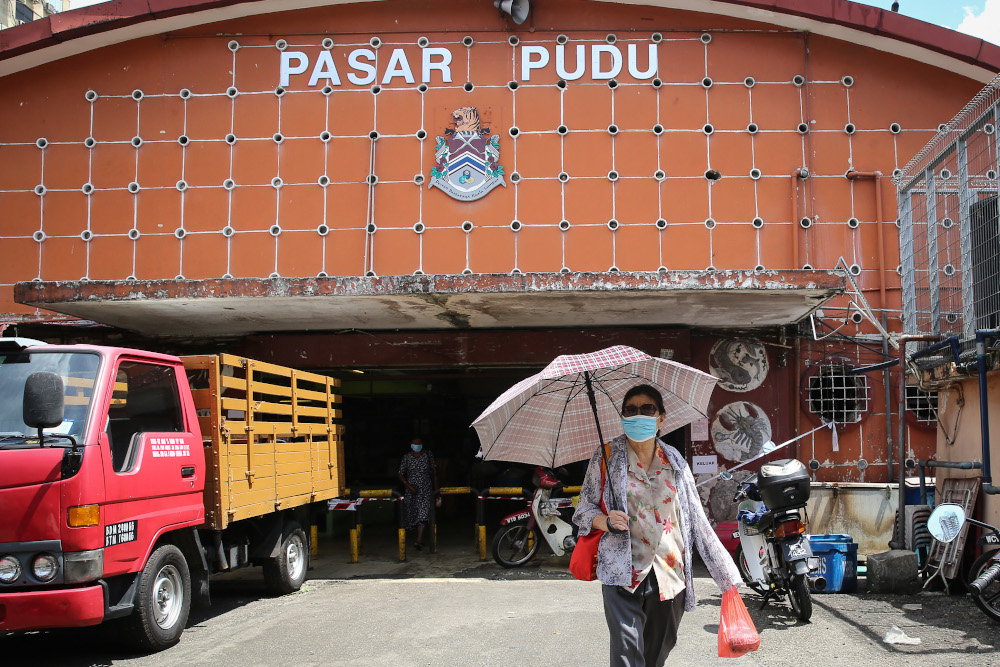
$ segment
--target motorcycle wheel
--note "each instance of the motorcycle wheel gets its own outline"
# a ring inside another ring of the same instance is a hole
[[[979,596],[970,590],[970,595],[977,606],[988,616],[996,621],[1000,621],[1000,578],[992,582]],[[991,565],[992,560],[998,550],[986,551],[975,561],[970,569],[966,584],[970,584],[981,575],[984,570]]]
[[[797,619],[804,622],[808,622],[811,616],[813,608],[809,591],[807,579],[805,575],[794,575],[789,587],[788,596],[793,612]]]
[[[735,559],[736,564],[745,584],[757,593],[763,595],[763,591],[760,585],[756,582],[752,580],[746,560],[742,545],[739,545],[736,552]]]
[[[500,565],[506,568],[518,567],[528,562],[536,555],[539,544],[539,536],[533,528],[529,530],[525,522],[517,522],[501,528],[494,537],[491,549],[494,560]]]

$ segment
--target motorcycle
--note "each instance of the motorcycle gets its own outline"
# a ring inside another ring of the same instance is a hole
[[[577,529],[571,520],[574,509],[571,497],[552,497],[561,490],[564,484],[555,471],[539,466],[535,468],[532,480],[535,490],[524,509],[506,516],[500,523],[500,528],[494,537],[491,548],[493,558],[500,565],[507,568],[518,567],[530,561],[537,553],[540,543],[539,534],[543,537],[555,555],[560,556],[571,552],[575,548]]]
[[[806,525],[801,512],[809,496],[809,478],[804,465],[795,459],[785,459],[762,465],[760,472],[742,481],[732,501],[738,505],[738,530],[733,532],[733,538],[741,540],[736,552],[736,564],[746,584],[763,597],[762,608],[771,600],[787,597],[795,617],[802,621],[808,621],[812,613],[808,575],[819,567],[819,559],[813,556],[809,542],[805,535]],[[821,590],[824,583],[816,579],[816,583]]]
[[[1000,621],[1000,548],[991,548],[1000,545],[1000,528],[974,519],[968,518],[960,505],[942,504],[933,511],[928,520],[928,528],[934,538],[945,543],[950,542],[959,537],[963,524],[968,523],[985,529],[977,544],[983,547],[983,552],[974,562],[970,569],[967,580],[967,587],[974,603],[989,617],[996,621]]]

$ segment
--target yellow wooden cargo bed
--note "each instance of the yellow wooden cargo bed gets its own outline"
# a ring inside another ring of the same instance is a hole
[[[344,455],[341,437],[339,380],[232,355],[183,356],[205,444],[206,466],[205,502],[207,527],[220,531],[232,522],[340,496],[344,486]]]

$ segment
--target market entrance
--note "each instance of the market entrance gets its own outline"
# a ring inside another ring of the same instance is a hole
[[[444,495],[436,516],[439,538],[468,537],[475,522],[476,492],[491,487],[524,487],[530,490],[534,466],[500,461],[483,461],[475,457],[481,444],[470,423],[498,396],[510,386],[542,368],[541,367],[492,368],[344,371],[333,373],[342,379],[344,439],[348,489],[355,498],[361,490],[386,489],[403,490],[397,477],[401,458],[410,452],[410,442],[415,437],[421,438],[437,463],[439,483],[443,487],[469,487],[473,492]],[[396,518],[393,503],[365,503],[364,523],[380,533],[389,534]],[[490,535],[502,516],[523,507],[523,500],[499,500],[486,503],[486,526]],[[582,461],[565,466],[561,471],[568,486],[582,484],[587,462]],[[667,441],[683,450],[685,433],[681,430],[667,436]]]
[[[470,424],[491,402],[512,384],[538,371],[541,367],[495,368],[381,370],[334,372],[342,380],[344,441],[348,488],[352,497],[358,497],[361,490],[390,489],[403,492],[398,476],[401,457],[409,455],[411,439],[418,436],[435,458],[441,487],[471,488],[472,492],[443,495],[436,517],[439,540],[465,539],[472,534],[476,516],[476,491],[492,486],[530,486],[532,467],[515,463],[485,462],[477,458],[479,438]],[[395,502],[368,502],[362,508],[367,535],[389,537],[396,520]],[[490,530],[503,514],[513,511],[520,501],[489,502],[487,509],[487,526]],[[573,484],[580,484],[584,470],[581,464],[567,470]]]
[[[483,466],[477,467],[478,437],[470,424],[492,401],[512,384],[535,372],[539,368],[496,369],[474,368],[468,369],[379,370],[360,372],[337,373],[342,377],[344,439],[348,485],[352,488],[399,487],[397,473],[401,457],[409,452],[411,439],[419,436],[434,455],[438,468],[439,481],[442,486],[479,488],[494,481],[490,475],[483,476]]]

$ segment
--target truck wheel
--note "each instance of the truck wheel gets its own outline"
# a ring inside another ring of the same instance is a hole
[[[135,611],[128,621],[131,639],[141,650],[160,651],[177,643],[187,623],[191,600],[191,583],[189,569],[183,554],[176,546],[168,544],[160,547],[154,551],[139,577]]]
[[[298,591],[305,579],[309,554],[308,542],[305,534],[297,522],[291,522],[285,528],[278,556],[264,561],[263,568],[265,583],[269,591],[276,594],[285,594]]]

